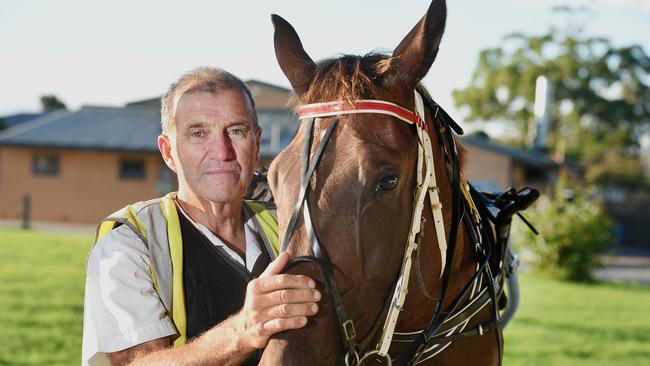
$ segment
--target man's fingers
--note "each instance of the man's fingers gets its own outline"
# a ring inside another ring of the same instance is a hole
[[[263,328],[264,333],[269,336],[284,331],[292,329],[299,329],[303,327],[307,324],[307,318],[303,316],[298,317],[280,318],[273,319],[264,323]]]
[[[270,302],[267,306],[273,306],[277,304],[290,304],[301,303],[316,302],[320,300],[321,296],[320,291],[313,289],[285,289],[283,290],[275,291],[268,294],[267,296]]]
[[[275,334],[284,331],[292,329],[298,329],[304,327],[307,323],[307,318],[303,316],[297,316],[299,317],[283,318],[276,318],[263,323],[258,323],[255,327],[251,329],[251,333],[248,337],[248,341],[254,348],[264,348],[268,343],[269,338]]]
[[[263,294],[259,294],[251,298],[249,304],[251,309],[255,311],[262,311],[265,309],[284,304],[289,305],[305,303],[314,303],[319,301],[322,296],[318,290],[312,289],[306,289],[286,289],[274,291]]]
[[[256,279],[251,285],[252,289],[255,293],[262,294],[284,289],[313,289],[316,287],[314,281],[308,277],[301,275],[295,275],[282,274],[278,275],[273,275]]]
[[[300,304],[283,304],[271,307],[266,310],[267,316],[266,314],[267,319],[284,318],[290,318],[302,316],[310,316],[316,314],[318,311],[318,305],[315,303],[302,303]]]
[[[318,312],[318,307],[317,303],[322,297],[321,293],[317,290],[315,281],[306,276],[298,275],[280,274],[291,258],[287,252],[282,252],[266,269],[260,277],[251,281],[248,286],[243,315],[250,335],[251,343],[257,348],[265,347],[269,337],[276,333],[291,329],[298,329],[304,327],[307,323],[307,317],[312,316]]]

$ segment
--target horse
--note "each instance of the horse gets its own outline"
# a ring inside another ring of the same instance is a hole
[[[475,193],[462,176],[464,151],[451,132],[463,133],[461,128],[434,102],[420,83],[436,58],[444,30],[447,11],[445,1],[434,0],[423,17],[390,54],[370,53],[363,56],[345,55],[316,63],[307,54],[295,29],[280,16],[272,15],[276,58],[298,97],[296,112],[302,122],[290,144],[272,162],[268,174],[269,184],[276,201],[282,247],[294,257],[286,273],[307,275],[315,279],[324,295],[319,310],[303,329],[284,332],[272,337],[262,355],[260,365],[350,365],[373,364],[500,365],[503,352],[503,340],[498,305],[503,277],[499,275],[503,255],[485,243],[486,229],[472,197]]]

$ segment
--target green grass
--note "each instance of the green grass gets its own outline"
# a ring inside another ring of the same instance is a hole
[[[650,365],[650,287],[615,284],[573,284],[533,274],[523,274],[521,278],[522,297],[520,311],[506,331],[506,352],[504,366],[528,365]],[[0,365],[78,365],[80,361],[85,263],[85,257],[92,238],[84,236],[56,235],[0,228],[0,335]]]
[[[582,284],[562,282],[553,278],[530,274],[524,274],[520,277],[522,297],[520,308],[513,322],[505,331],[506,343],[504,364],[508,366],[519,365],[575,365],[623,365],[627,366],[640,365],[650,365],[650,287],[645,286],[604,283]]]
[[[27,231],[0,229],[0,332],[2,339],[0,343],[0,365],[79,365],[81,357],[81,345],[83,302],[83,293],[85,273],[85,256],[93,238],[76,235],[54,235]]]

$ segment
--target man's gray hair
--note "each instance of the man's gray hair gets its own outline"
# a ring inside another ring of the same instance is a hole
[[[244,82],[232,74],[220,68],[206,67],[199,67],[185,74],[170,86],[168,90],[161,100],[161,119],[162,133],[166,134],[175,129],[175,108],[180,97],[185,93],[206,92],[213,94],[217,94],[226,90],[238,89],[243,92],[250,101],[253,126],[256,131],[259,127],[256,113],[255,104],[250,91]]]

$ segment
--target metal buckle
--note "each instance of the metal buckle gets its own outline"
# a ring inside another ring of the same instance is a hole
[[[343,324],[343,329],[345,334],[346,340],[346,341],[350,341],[356,338],[356,333],[354,325],[352,319],[347,319]]]
[[[372,350],[374,351],[370,351],[363,355],[359,361],[358,365],[361,366],[366,360],[370,360],[371,357],[376,356],[382,357],[385,361],[384,365],[388,366],[392,366],[392,361],[391,357],[387,354],[383,355],[377,350]]]
[[[352,351],[349,350],[346,354],[345,357],[345,365],[348,366],[355,366],[360,365],[360,359],[359,355],[356,350]]]

